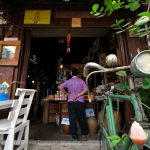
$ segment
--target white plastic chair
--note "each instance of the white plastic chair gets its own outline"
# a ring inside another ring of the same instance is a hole
[[[36,90],[31,89],[27,89],[17,88],[15,95],[20,97],[18,97],[18,98],[13,105],[11,110],[10,111],[7,119],[1,119],[0,122],[0,144],[2,149],[3,147],[3,150],[15,150],[13,149],[19,150],[23,150],[21,149],[27,150],[28,146],[29,130],[29,120],[27,120],[29,112],[32,102],[34,95]]]

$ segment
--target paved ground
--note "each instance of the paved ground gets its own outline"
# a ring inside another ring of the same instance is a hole
[[[30,126],[29,139],[33,140],[52,141],[72,141],[71,135],[67,134],[64,134],[61,128],[58,127],[55,123],[47,124],[42,124],[41,122],[37,122],[35,123],[31,123]],[[98,140],[98,133],[96,133],[88,136],[88,140]]]
[[[87,141],[84,141],[85,139],[80,138],[80,141],[76,142],[72,141],[71,135],[67,134],[64,134],[61,128],[56,125],[56,123],[44,124],[40,121],[34,121],[36,122],[31,122],[30,126],[29,139],[29,145],[28,150],[103,150],[101,149],[100,148],[100,144],[98,138],[98,133],[93,134],[88,136]],[[80,130],[78,133],[80,134]]]
[[[83,141],[76,142],[70,141],[42,141],[38,140],[36,141],[31,140],[30,139],[29,144],[28,150],[102,150],[102,148],[100,148],[100,144],[99,141],[92,141],[94,140]]]

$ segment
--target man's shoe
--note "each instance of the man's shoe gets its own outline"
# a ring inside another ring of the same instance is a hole
[[[72,136],[73,141],[79,141],[79,140],[78,136]]]
[[[88,139],[87,140],[87,135],[81,135],[80,137],[81,141],[87,141]]]

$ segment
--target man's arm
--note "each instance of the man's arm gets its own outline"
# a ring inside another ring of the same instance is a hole
[[[74,101],[76,101],[78,97],[82,96],[87,92],[87,88],[84,88],[84,90],[76,95],[74,98]]]
[[[58,89],[64,93],[64,94],[68,94],[64,89],[63,87],[59,86],[58,85]]]
[[[87,92],[87,88],[83,88],[85,89],[81,92],[80,93],[79,92],[77,96],[79,97],[83,95]]]

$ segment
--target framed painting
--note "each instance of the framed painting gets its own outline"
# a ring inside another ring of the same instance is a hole
[[[0,66],[17,66],[18,64],[19,57],[20,51],[20,46],[21,42],[19,41],[0,41]]]

